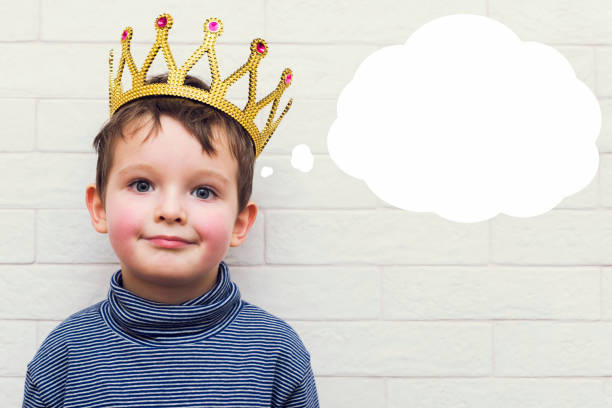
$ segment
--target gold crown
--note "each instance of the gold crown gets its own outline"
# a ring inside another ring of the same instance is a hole
[[[120,107],[131,100],[153,95],[173,95],[199,101],[212,106],[228,114],[240,123],[253,139],[256,159],[269,140],[272,134],[290,107],[293,99],[290,99],[277,121],[273,121],[282,93],[292,82],[292,71],[288,67],[283,71],[279,83],[276,88],[260,101],[256,103],[257,75],[257,68],[261,59],[267,55],[268,47],[266,41],[258,37],[251,42],[250,55],[246,63],[224,80],[220,79],[218,64],[215,49],[216,40],[223,30],[223,24],[219,18],[208,18],[204,24],[204,38],[202,44],[180,68],[177,67],[168,44],[168,34],[174,19],[168,14],[161,14],[155,21],[156,39],[141,69],[137,69],[130,52],[130,43],[133,31],[131,27],[126,27],[121,36],[122,52],[116,77],[113,80],[113,52],[111,48],[109,62],[110,67],[109,88],[110,116]],[[183,84],[187,73],[202,56],[207,51],[212,80],[209,91]],[[249,71],[249,86],[247,105],[242,109],[225,99],[227,88]],[[152,62],[161,47],[169,71],[167,83],[145,84],[146,74]],[[254,122],[258,112],[272,101],[274,101],[264,129],[260,131]],[[132,77],[132,88],[123,93],[121,77],[126,62]]]

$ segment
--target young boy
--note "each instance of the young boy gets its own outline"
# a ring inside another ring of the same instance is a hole
[[[95,138],[94,145],[98,153],[96,183],[87,186],[86,201],[95,230],[107,234],[122,267],[111,276],[108,298],[68,317],[49,334],[27,367],[23,407],[319,407],[309,353],[296,332],[285,321],[242,299],[237,285],[231,280],[228,266],[223,260],[230,246],[238,246],[245,240],[257,214],[257,205],[250,200],[254,161],[280,120],[260,133],[248,131],[256,110],[236,112],[227,107],[214,72],[211,87],[186,72],[178,84],[179,70],[169,63],[169,73],[144,80],[148,64],[139,72],[129,69],[144,81],[132,83],[136,93],[123,92],[120,85],[123,63],[134,64],[129,53],[130,27],[122,35],[123,53],[117,78],[111,80],[111,118]],[[165,39],[173,20],[165,13],[156,19],[158,34],[154,50],[162,48],[167,61],[172,59]],[[207,52],[214,62],[214,40],[223,27],[218,19],[208,19],[205,26]],[[265,42],[257,40],[255,52],[268,52]],[[283,89],[274,93],[273,115]],[[259,60],[249,59],[245,69],[252,69]],[[290,84],[285,71],[281,79]]]

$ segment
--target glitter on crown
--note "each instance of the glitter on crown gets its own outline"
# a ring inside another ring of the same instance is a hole
[[[124,28],[121,37],[122,52],[116,77],[113,79],[113,49],[110,50],[109,100],[111,116],[123,105],[132,100],[147,96],[158,95],[178,96],[198,101],[212,106],[228,114],[240,123],[250,135],[254,143],[255,157],[258,157],[282,119],[291,106],[293,99],[289,101],[278,118],[274,120],[280,99],[285,89],[292,84],[292,71],[288,67],[283,71],[277,87],[261,100],[256,102],[257,78],[257,68],[260,60],[267,55],[268,47],[264,39],[256,38],[251,42],[250,55],[246,63],[225,79],[221,81],[215,48],[216,40],[223,31],[223,24],[219,18],[208,18],[204,24],[204,38],[202,44],[179,69],[176,64],[168,44],[168,33],[174,22],[170,14],[165,13],[155,18],[156,39],[142,67],[138,70],[131,55],[130,47],[133,31],[131,27]],[[207,52],[212,80],[209,91],[184,84],[187,73],[204,54]],[[249,81],[248,102],[243,110],[225,98],[228,88],[248,72]],[[168,69],[168,78],[167,83],[146,84],[146,74],[161,47]],[[258,113],[272,101],[272,106],[265,127],[260,131],[254,121]],[[122,74],[126,63],[132,77],[132,88],[124,92],[122,88]]]

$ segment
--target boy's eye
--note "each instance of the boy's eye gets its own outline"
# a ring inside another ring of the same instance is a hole
[[[216,196],[216,194],[211,188],[203,186],[199,186],[199,187],[195,189],[196,195],[199,198],[206,199],[211,195]],[[129,186],[136,185],[136,191],[141,192],[148,192],[147,186],[152,185],[149,181],[142,179],[138,179],[127,185]],[[196,193],[199,191],[205,192],[204,195]],[[144,191],[139,188],[139,187],[143,187]]]
[[[142,180],[138,180],[129,184],[129,186],[136,184],[137,188],[136,188],[138,192],[145,192],[146,190],[145,191],[141,191],[138,187],[140,186],[144,186],[146,187],[149,183],[146,181]]]
[[[201,187],[196,188],[195,192],[202,191],[205,193],[205,196],[202,196],[198,194],[196,194],[198,197],[203,199],[208,198],[211,194],[214,195],[216,194],[208,187],[201,186]]]

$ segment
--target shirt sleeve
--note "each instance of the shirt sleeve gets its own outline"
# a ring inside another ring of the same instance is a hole
[[[46,406],[43,402],[37,386],[32,380],[30,371],[28,370],[26,374],[24,392],[24,396],[22,408],[45,408]]]
[[[319,408],[318,396],[315,381],[310,362],[308,363],[305,374],[302,380],[294,389],[284,405],[282,406],[285,408]]]

